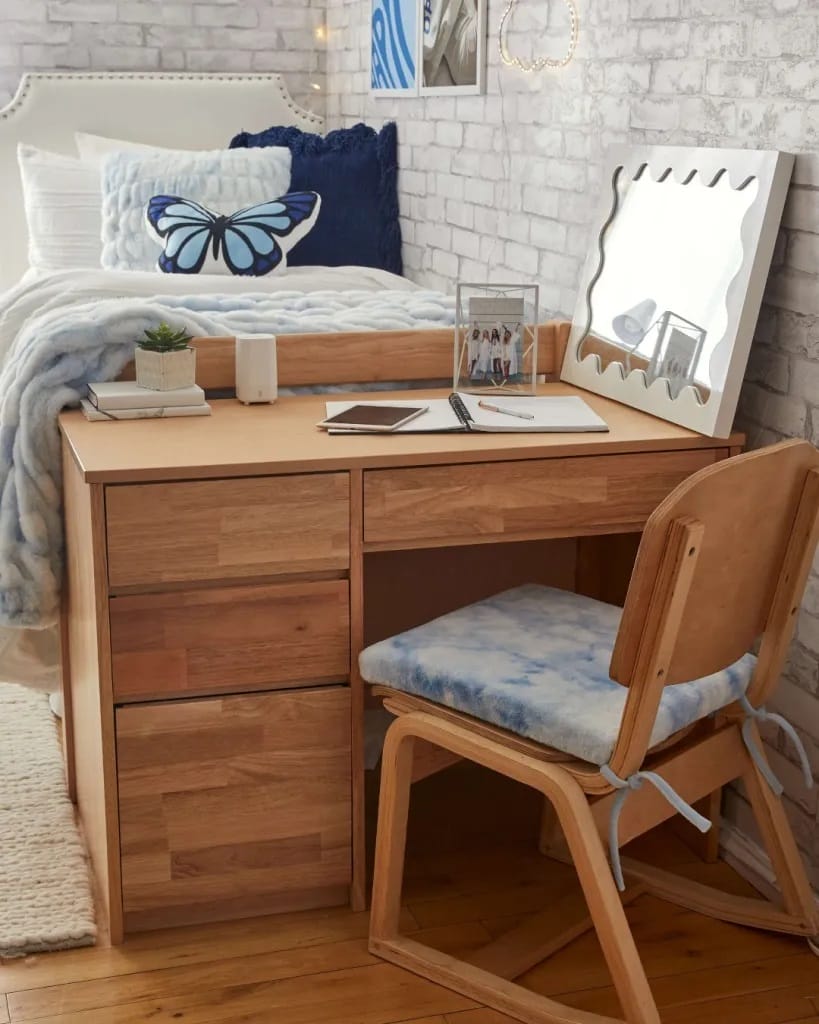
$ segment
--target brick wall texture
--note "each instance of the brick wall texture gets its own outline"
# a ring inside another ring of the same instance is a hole
[[[401,206],[407,275],[428,286],[449,289],[457,278],[538,280],[550,312],[571,314],[579,271],[590,237],[605,148],[615,141],[786,149],[798,153],[797,167],[741,401],[740,422],[754,447],[785,437],[806,437],[819,444],[819,18],[818,0],[579,0],[580,34],[575,60],[561,71],[527,75],[500,65],[495,32],[506,0],[489,0],[488,82],[486,96],[383,99],[368,96],[369,0],[175,0],[0,0],[0,102],[10,97],[23,70],[70,68],[218,71],[282,70],[296,99],[328,117],[328,127],[397,120],[401,147]],[[795,640],[776,703],[801,732],[819,776],[819,561],[801,611]],[[562,54],[567,42],[568,17],[562,0],[521,0],[511,20],[509,46],[522,56]],[[782,736],[768,730],[772,761],[786,785],[788,810],[819,884],[819,833],[816,794],[804,789]],[[748,810],[740,794],[730,794],[728,809],[733,822],[749,830]]]
[[[322,41],[325,10],[324,0],[128,0],[0,0],[0,106],[12,96],[24,71],[79,70],[233,72],[282,72],[296,101],[318,113],[323,113],[325,48]]]

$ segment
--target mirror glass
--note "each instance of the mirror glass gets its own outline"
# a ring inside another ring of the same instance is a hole
[[[644,164],[633,177],[621,166],[612,175],[612,214],[599,237],[600,262],[588,288],[586,327],[575,353],[579,362],[594,353],[599,359],[601,372],[612,362],[620,363],[624,377],[636,369],[645,373],[648,385],[657,378],[666,379],[670,398],[675,399],[685,387],[693,386],[697,400],[704,404],[712,393],[724,390],[731,353],[727,298],[731,283],[743,265],[742,224],[759,191],[758,179],[751,176],[735,189],[725,173],[708,182],[695,171],[682,182],[669,172],[656,181]]]

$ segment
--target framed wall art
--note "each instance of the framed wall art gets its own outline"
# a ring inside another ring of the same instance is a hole
[[[420,91],[422,95],[442,95],[481,94],[485,89],[487,0],[417,0],[421,10],[419,39]]]
[[[370,67],[370,93],[377,96],[416,95],[418,90],[417,71],[417,57],[420,15],[419,0],[371,0],[370,41],[371,62]]]
[[[377,96],[424,95],[460,95],[479,94],[485,92],[487,0],[371,0],[370,47],[370,93]]]

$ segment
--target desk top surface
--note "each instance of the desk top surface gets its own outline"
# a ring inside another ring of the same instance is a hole
[[[60,415],[61,430],[87,482],[117,483],[411,466],[630,453],[737,446],[744,441],[739,433],[727,439],[709,438],[569,385],[558,383],[541,386],[539,395],[579,394],[609,425],[609,433],[402,434],[330,435],[314,426],[324,416],[326,400],[416,399],[447,396],[448,390],[284,397],[272,405],[245,406],[234,400],[213,401],[213,416],[103,422],[86,420],[79,409]]]

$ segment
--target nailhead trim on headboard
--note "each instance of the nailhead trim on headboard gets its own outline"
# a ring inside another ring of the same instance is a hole
[[[161,80],[216,81],[230,83],[266,82],[275,86],[286,106],[297,115],[321,128],[324,124],[321,118],[296,104],[291,97],[280,74],[209,74],[205,73],[103,72],[84,73],[80,72],[48,73],[37,72],[24,75],[19,89],[8,105],[0,110],[0,120],[7,120],[21,109],[33,82],[47,80]]]

